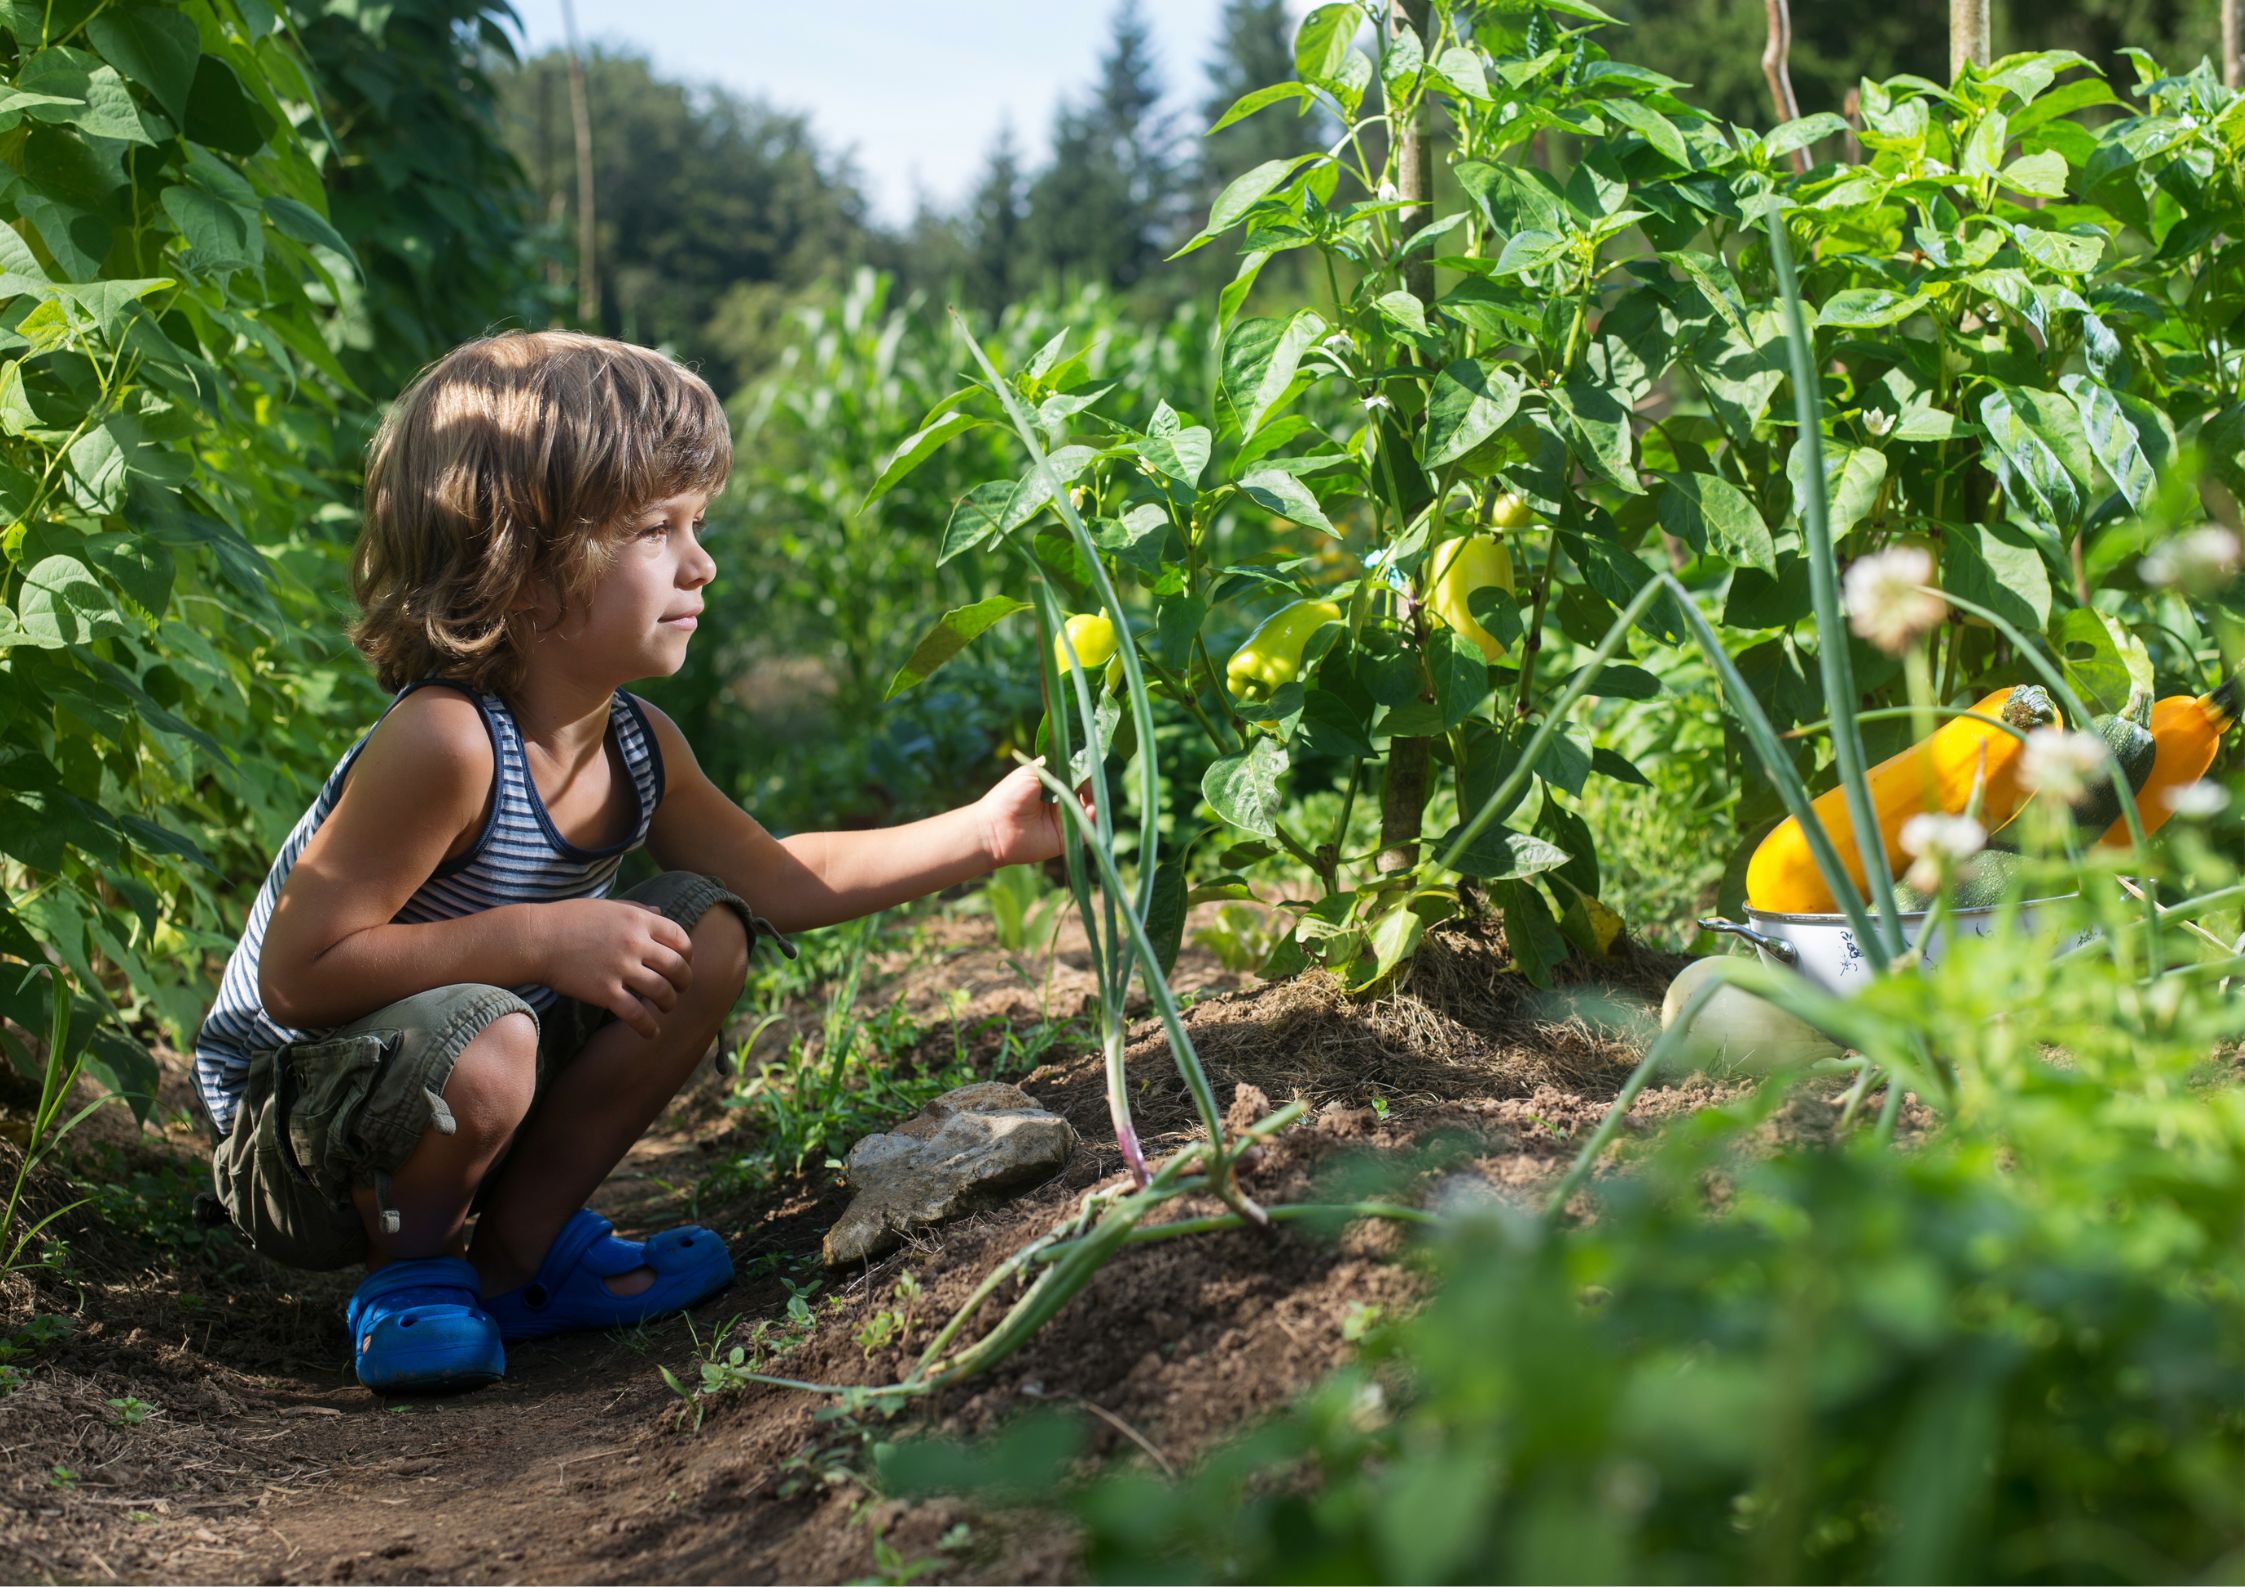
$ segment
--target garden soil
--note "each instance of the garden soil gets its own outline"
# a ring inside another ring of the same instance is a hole
[[[1082,1051],[1013,1079],[1076,1126],[1081,1143],[1059,1177],[1003,1207],[923,1235],[886,1260],[837,1274],[816,1267],[817,1243],[849,1197],[830,1169],[698,1212],[732,1240],[742,1281],[689,1316],[622,1333],[526,1343],[511,1350],[505,1382],[466,1396],[387,1400],[355,1385],[340,1315],[354,1277],[282,1270],[182,1215],[201,1168],[193,1132],[110,1125],[79,1154],[79,1171],[159,1193],[66,1215],[68,1267],[0,1280],[0,1338],[68,1318],[0,1409],[0,1581],[844,1581],[917,1571],[935,1580],[1071,1579],[1081,1570],[1065,1525],[947,1499],[884,1498],[871,1487],[873,1441],[990,1432],[1029,1408],[1063,1407],[1086,1419],[1089,1455],[1174,1471],[1294,1398],[1352,1355],[1348,1336],[1370,1308],[1409,1308],[1424,1282],[1398,1226],[1365,1222],[1328,1234],[1225,1232],[1125,1250],[1023,1350],[978,1378],[884,1418],[832,1415],[828,1399],[770,1386],[741,1387],[688,1406],[657,1369],[694,1384],[707,1340],[785,1316],[790,1286],[813,1281],[812,1328],[771,1370],[829,1385],[893,1381],[992,1265],[1072,1212],[1088,1189],[1120,1181],[1096,1052]],[[1178,965],[1194,1042],[1237,1120],[1298,1098],[1308,1113],[1261,1156],[1247,1188],[1266,1203],[1329,1198],[1337,1178],[1424,1205],[1495,1196],[1531,1205],[1549,1192],[1641,1053],[1677,959],[1628,947],[1540,992],[1505,969],[1500,943],[1454,926],[1435,933],[1395,991],[1368,1002],[1341,997],[1322,974],[1253,985],[1190,946]],[[951,993],[967,994],[959,1026],[1079,1011],[1091,979],[1064,934],[1050,989],[1025,983],[979,928],[955,923],[909,958],[875,965],[860,1009],[899,1000],[926,1024],[930,1062],[952,1055]],[[743,1148],[721,1076],[709,1075],[621,1168],[596,1201],[628,1234],[681,1221],[691,1186]],[[1131,1029],[1133,1102],[1150,1157],[1176,1150],[1197,1132],[1158,1026],[1143,1017]],[[1736,1090],[1697,1077],[1643,1092],[1628,1116],[1632,1134]],[[1829,1130],[1831,1098],[1796,1097],[1787,1130]],[[168,1054],[166,1118],[184,1096],[184,1061]],[[52,1206],[69,1186],[49,1179],[34,1187]],[[998,1051],[996,1030],[982,1027],[974,1051]],[[813,1030],[817,1009],[784,1011]]]

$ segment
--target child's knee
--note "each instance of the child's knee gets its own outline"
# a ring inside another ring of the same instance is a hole
[[[538,1027],[533,1017],[520,1011],[500,1015],[467,1043],[456,1059],[442,1091],[459,1133],[475,1140],[505,1141],[528,1113],[536,1090]]]
[[[748,929],[734,909],[721,903],[710,906],[691,929],[693,990],[702,992],[707,981],[707,994],[729,1008],[745,984],[750,948]]]

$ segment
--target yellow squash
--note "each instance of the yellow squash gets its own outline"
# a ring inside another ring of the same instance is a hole
[[[1892,867],[1899,857],[1899,833],[1911,816],[1924,812],[1961,813],[1967,807],[1976,778],[1986,777],[1979,820],[1991,831],[2007,820],[2028,797],[2018,780],[2022,741],[1999,728],[1965,717],[1956,717],[1928,738],[1871,768],[1867,780],[1882,843]],[[1836,911],[1838,902],[1814,862],[1806,835],[1797,819],[1789,817],[1758,846],[1749,863],[1745,886],[1750,909],[1773,914],[1821,914]],[[2022,732],[2062,723],[2058,712],[2040,686],[2024,686],[1993,692],[1971,707],[1979,715],[1997,716]],[[1818,796],[1811,808],[1857,889],[1867,882],[1842,786]]]
[[[2233,680],[2204,696],[2179,695],[2158,700],[2151,709],[2150,730],[2157,749],[2152,769],[2136,793],[2139,813],[2147,834],[2158,829],[2173,814],[2165,795],[2202,777],[2212,765],[2223,732],[2238,719],[2239,680]],[[2114,820],[2099,839],[2100,846],[2127,846],[2131,841],[2124,815]]]

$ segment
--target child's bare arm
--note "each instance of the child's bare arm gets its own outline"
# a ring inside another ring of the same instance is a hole
[[[690,940],[674,923],[637,905],[601,899],[506,906],[439,923],[393,924],[393,916],[448,856],[466,850],[483,824],[493,782],[493,754],[475,704],[450,691],[427,690],[409,697],[385,718],[356,760],[341,798],[295,864],[273,912],[260,957],[260,994],[269,1013],[283,1024],[315,1029],[341,1024],[420,991],[454,983],[544,984],[608,1008],[645,1035],[657,1028],[653,1009],[668,1010],[690,980]]]
[[[710,782],[676,725],[651,706],[648,711],[664,758],[666,791],[648,840],[659,864],[715,874],[784,932],[809,929],[848,920],[989,872],[1001,865],[1039,860],[1059,850],[1057,812],[1039,802],[1038,783],[1024,770],[1010,775],[982,800],[909,824],[876,830],[803,833],[777,840]]]

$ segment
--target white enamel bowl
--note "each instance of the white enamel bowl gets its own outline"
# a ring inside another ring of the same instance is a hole
[[[1763,961],[1796,970],[1819,987],[1841,996],[1852,996],[1871,981],[1871,966],[1845,916],[1836,914],[1772,914],[1748,909],[1746,926],[1715,917],[1698,921],[1703,928],[1740,937],[1752,945]],[[2002,931],[2024,935],[2035,931],[2038,917],[2060,898],[2024,901],[2007,914],[2001,906],[1956,911],[1926,945],[1922,963],[1933,966],[1958,937],[1986,938]],[[1905,945],[1915,945],[1928,920],[1928,913],[1904,913],[1898,918]],[[2084,927],[2057,951],[2093,940],[2095,927]]]

